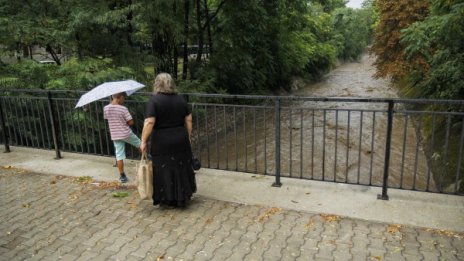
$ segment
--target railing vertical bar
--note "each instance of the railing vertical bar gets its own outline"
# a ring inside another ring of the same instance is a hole
[[[389,199],[388,194],[387,196],[388,180],[389,169],[390,153],[391,141],[393,124],[394,102],[395,101],[392,100],[388,101],[388,120],[387,131],[386,144],[385,155],[384,172],[382,190],[382,194],[377,197],[378,199],[387,200]]]
[[[372,181],[373,165],[374,146],[375,140],[375,135],[376,117],[376,113],[374,110],[373,115],[372,133],[371,145],[370,156],[370,162],[369,181],[369,185],[372,185]]]
[[[82,132],[81,128],[83,124],[80,124],[80,113],[81,115],[80,111],[78,112],[77,113],[77,128],[79,132],[79,137],[81,152],[84,153],[84,148],[82,136]]]
[[[421,113],[419,117],[418,128],[419,129],[415,132],[417,133],[416,138],[415,160],[414,169],[413,186],[413,190],[416,190],[416,183],[417,173],[418,163],[419,147],[421,143],[422,131],[421,133],[422,126],[423,114]]]
[[[29,146],[29,144],[26,126],[26,120],[27,122],[25,115],[26,116],[23,111],[23,108],[22,99],[18,98],[16,104],[17,105],[19,105],[19,114],[18,113],[18,107],[16,106],[15,105],[16,113],[16,118],[18,122],[19,129],[21,129],[21,125],[23,128],[21,138],[21,145],[25,146],[23,145]],[[21,121],[19,120],[20,118],[21,120]]]
[[[194,109],[195,115],[196,115],[195,118],[196,126],[195,130],[197,138],[197,150],[198,156],[200,160],[202,159],[201,154],[201,149],[200,132],[201,130],[199,120],[199,114],[198,109]],[[196,108],[195,106],[194,108]]]
[[[72,151],[69,140],[69,133],[68,124],[69,126],[65,103],[65,101],[64,100],[61,104],[61,109],[63,112],[64,127],[64,131],[65,132],[61,131],[63,139],[66,135],[66,140],[63,140],[62,146],[66,151],[66,145],[68,151]]]
[[[363,111],[361,111],[360,114],[360,123],[359,136],[359,140],[358,157],[358,167],[357,180],[357,184],[360,184],[360,175],[361,159],[362,143],[362,139],[363,121]]]
[[[86,138],[85,141],[87,149],[87,153],[90,153],[90,149],[89,138],[87,122],[88,122],[87,117],[87,113],[83,113],[83,122],[82,126],[84,127],[85,135]]]
[[[462,117],[461,122],[462,120],[461,133],[459,149],[459,155],[457,159],[458,165],[456,175],[455,185],[455,189],[454,193],[458,193],[460,189],[460,175],[463,150],[464,138],[464,117]]]
[[[322,140],[323,146],[322,155],[322,180],[325,181],[325,157],[326,133],[326,118],[327,120],[326,113],[327,113],[326,109],[323,109],[323,135]]]
[[[21,118],[18,112],[18,105],[17,107],[18,103],[21,108],[21,104],[19,103],[19,99],[12,98],[14,99],[11,99],[17,102],[14,102],[15,114],[14,118],[16,119],[17,127],[19,135],[20,143],[20,145],[24,146],[25,142],[23,139],[23,136],[26,135],[25,129],[23,125],[19,119],[25,119],[22,117]],[[21,130],[21,127],[23,127],[23,130]],[[25,115],[21,115],[23,116]]]
[[[111,154],[110,144],[112,143],[111,141],[109,129],[108,130],[109,126],[108,123],[104,120],[103,119],[103,123],[105,131],[104,135],[106,143],[107,155],[110,156]],[[103,108],[100,111],[100,112],[103,116],[104,110],[104,106],[103,102],[97,101],[98,102],[99,102],[103,105],[99,108]],[[151,146],[149,146],[148,151],[150,154],[151,152]]]
[[[303,134],[304,123],[303,122],[303,109],[300,109],[300,180],[303,176],[303,149],[304,145]]]
[[[350,125],[351,111],[348,110],[347,113],[347,142],[346,147],[347,145],[346,154],[346,159],[345,176],[345,182],[348,183],[349,183],[348,179],[349,165],[349,159],[350,141]]]
[[[215,104],[214,109],[214,118],[215,134],[216,152],[217,167],[219,170],[220,155],[219,150],[218,133],[218,126],[217,121],[218,123],[217,114],[217,107]]]
[[[46,112],[43,108],[41,109],[39,105],[39,101],[42,101],[40,100],[31,100],[31,104],[32,110],[31,112],[33,116],[32,117],[34,120],[34,128],[38,137],[37,138],[37,147],[41,148],[40,147],[40,142],[42,142],[42,148],[48,148],[45,144],[45,137],[43,128],[42,123],[42,119],[46,121],[47,117],[47,113]],[[37,113],[37,117],[34,112],[34,111],[38,112]],[[43,115],[43,117],[40,116],[41,112]],[[37,130],[37,125],[39,125],[39,127]],[[34,109],[34,104],[35,106],[35,110]],[[44,104],[42,103],[40,103],[40,104]]]
[[[4,152],[6,153],[10,152],[9,143],[6,124],[6,119],[4,115],[3,109],[3,105],[4,99],[0,99],[0,118],[2,126],[2,130],[4,142],[5,150]]]
[[[448,150],[450,133],[451,125],[451,116],[452,115],[448,114],[447,121],[446,135],[445,139],[444,154],[444,160],[442,166],[442,171],[440,174],[440,192],[443,192],[443,177],[447,171],[446,168],[448,161]]]
[[[47,123],[47,118],[45,106],[44,102],[42,102],[41,105],[43,113],[43,116],[45,128],[45,132],[47,140],[48,149],[51,149],[51,140],[53,139],[53,141],[57,140],[56,134],[57,132],[55,125],[55,122],[50,122],[51,129],[53,138],[51,139],[50,137],[50,133],[49,126]],[[47,94],[50,93],[50,98],[48,98],[47,103],[49,107],[48,109],[49,113],[49,118],[50,121],[55,119],[54,111],[52,105],[53,104],[51,100],[51,92],[47,92]],[[45,147],[45,139],[44,137],[43,143],[44,149]],[[59,141],[57,141],[53,143],[57,145],[57,148],[59,148],[57,142]],[[56,159],[59,159],[58,154],[60,153],[57,153],[57,155]],[[41,122],[41,120],[39,116],[39,125]],[[52,113],[54,114],[50,114],[50,113]],[[41,128],[42,130],[42,125]]]
[[[23,135],[22,136],[24,140],[22,143],[23,146],[25,146],[29,147],[29,135],[27,130],[30,129],[30,125],[28,129],[27,123],[28,125],[28,121],[27,119],[28,117],[29,116],[24,113],[23,103],[23,99],[22,98],[18,98],[17,104],[19,107],[19,113],[17,113],[17,119],[21,119],[21,121],[18,121],[20,125],[21,126],[22,126]]]
[[[37,134],[38,132],[39,134],[37,127],[37,121],[39,122],[40,130],[40,135],[42,139],[42,141],[44,141],[44,137],[42,128],[41,123],[40,110],[38,106],[38,100],[36,100],[35,103],[32,100],[30,103],[26,102],[25,104],[27,113],[29,119],[28,121],[30,128],[31,134],[32,134],[33,128]],[[40,148],[40,137],[37,137],[37,145],[36,147]],[[34,138],[36,137],[32,137],[33,135],[31,135],[31,142],[32,147],[34,147]],[[35,116],[34,111],[37,111],[37,119]],[[36,108],[34,109],[33,107],[35,104]],[[31,113],[31,115],[28,114]]]
[[[235,171],[238,171],[238,154],[237,141],[238,137],[237,130],[236,111],[236,107],[234,105],[233,109],[233,113],[234,131],[235,138],[234,140],[235,158]]]
[[[20,125],[15,125],[14,120],[17,117],[13,115],[14,113],[12,109],[14,107],[11,105],[11,101],[10,97],[5,97],[5,108],[9,108],[11,123],[10,127],[11,126],[18,126]],[[17,128],[15,127],[11,127],[9,128],[8,128],[10,132],[10,143],[18,145],[16,144],[18,144],[18,140],[17,140],[19,136],[17,132]],[[7,113],[6,120],[7,122],[8,120],[8,115]]]
[[[280,170],[281,142],[280,138],[281,132],[280,134],[281,128],[280,115],[281,113],[280,100],[277,96],[277,98],[275,98],[275,120],[275,172],[275,182],[272,186],[276,187],[280,187],[282,185],[280,181]]]
[[[339,110],[337,108],[335,111],[335,130],[334,151],[334,180],[336,183],[337,179],[337,156],[338,138],[338,114]]]
[[[76,135],[75,120],[75,113],[80,113],[76,110],[72,110],[70,111],[71,121],[71,127],[73,135],[73,140],[74,152],[77,152],[78,150],[78,143]],[[69,104],[72,102],[68,101],[67,104],[68,104],[68,108],[70,108]],[[72,109],[72,106],[71,107]]]
[[[314,179],[314,148],[315,136],[314,138],[315,130],[315,118],[314,120],[315,112],[313,108],[312,111],[312,132],[311,139],[312,137],[311,146],[311,179]]]
[[[92,141],[94,153],[97,154],[96,144],[95,137],[95,128],[94,126],[92,117],[94,112],[93,113],[92,105],[94,104],[89,104],[89,113],[91,129],[91,138],[87,139]],[[133,146],[129,146],[131,150],[131,155],[133,155]],[[97,122],[98,124],[98,119]]]
[[[227,127],[226,109],[226,107],[224,104],[223,109],[223,115],[224,121],[223,119],[224,125],[224,143],[225,153],[226,169],[229,169],[228,158],[229,160],[228,150]]]
[[[209,136],[209,132],[208,115],[208,109],[207,105],[204,106],[205,110],[205,133],[206,137],[207,155],[207,165],[209,169],[210,167],[210,151]]]
[[[267,130],[266,121],[266,108],[263,109],[263,114],[264,136],[264,174],[267,175]]]
[[[404,128],[403,133],[403,137],[402,156],[401,164],[400,177],[400,182],[399,187],[402,188],[403,188],[404,167],[405,163],[406,147],[407,138],[407,134],[408,122],[409,118],[407,113],[405,113]]]
[[[100,118],[100,111],[98,109],[98,104],[96,101],[94,104],[95,112],[97,120],[98,127],[101,123]],[[99,126],[98,129],[98,136],[100,148],[100,154],[103,154],[103,145],[101,132],[101,128]]]
[[[60,131],[59,132],[59,137],[61,141],[61,147],[63,150],[65,142],[64,141],[63,131],[62,122],[61,124],[63,118],[64,118],[61,114],[62,111],[58,108],[60,107],[59,104],[58,99],[55,104],[55,106],[59,109],[55,110],[57,111],[58,125],[58,127]]]
[[[61,157],[61,155],[57,135],[58,130],[57,132],[55,121],[55,116],[54,107],[52,99],[52,95],[50,91],[48,91],[47,94],[48,102],[48,106],[50,119],[52,135],[55,149],[56,155],[55,159],[60,159]],[[47,133],[48,135],[48,130]]]
[[[246,108],[244,107],[242,107],[242,111],[243,129],[244,146],[245,156],[245,160],[244,165],[245,163],[244,170],[247,171],[248,171],[248,156],[247,143],[247,139],[246,122]]]
[[[292,138],[293,121],[292,119],[293,111],[290,107],[289,112],[289,176],[292,177],[292,147],[293,149]]]
[[[434,153],[434,145],[435,134],[436,118],[436,114],[434,113],[432,117],[432,128],[431,132],[430,149],[430,155],[433,155]],[[431,171],[434,164],[433,163],[434,158],[433,160],[433,158],[429,160],[430,163],[428,167],[427,180],[427,187],[426,191],[429,191],[430,189],[430,185]]]
[[[253,128],[254,130],[253,135],[254,153],[254,167],[255,165],[254,173],[257,173],[257,146],[256,135],[257,131],[256,124],[256,107],[254,107],[253,110]]]
[[[29,129],[32,135],[33,128],[32,127],[34,124],[34,115],[32,111],[33,111],[30,107],[34,106],[33,105],[33,102],[27,103],[29,102],[25,101],[25,106],[26,114],[28,119],[28,123]],[[31,142],[31,146],[34,147],[34,139],[32,136],[30,140]],[[41,147],[40,146],[38,142],[37,146],[37,147]],[[39,142],[38,140],[36,141]],[[43,137],[43,134],[42,135]]]
[[[81,150],[81,152],[83,151],[82,147],[82,143],[81,139],[78,140],[77,132],[78,133],[79,131],[79,137],[82,137],[81,130],[82,129],[78,126],[80,125],[76,123],[76,117],[78,121],[79,119],[79,112],[78,110],[74,110],[74,111],[71,109],[72,120],[71,123],[72,126],[70,127],[73,129],[74,143],[74,148],[75,152],[78,152],[78,148],[82,149]],[[79,148],[78,144],[79,142],[81,145]],[[72,104],[71,106],[70,108],[72,108]],[[76,116],[77,114],[77,118]]]

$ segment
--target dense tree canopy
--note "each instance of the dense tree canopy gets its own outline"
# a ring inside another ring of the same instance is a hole
[[[198,91],[240,93],[262,93],[288,87],[292,76],[318,77],[331,68],[338,59],[356,59],[369,41],[372,11],[346,9],[344,0],[265,0],[236,1],[226,0],[140,0],[78,0],[18,1],[0,0],[0,86],[7,87],[62,89],[88,89],[103,81],[130,78],[149,83],[157,72],[168,72],[180,80],[180,87],[188,91]],[[44,58],[55,61],[57,66],[46,66],[32,62]],[[45,53],[37,57],[37,46]]]
[[[416,97],[429,97],[445,99],[449,99],[464,98],[464,1],[460,0],[446,1],[433,0],[431,3],[431,15],[427,17],[424,21],[415,23],[403,31],[403,35],[402,42],[407,46],[405,50],[409,58],[418,57],[425,61],[424,66],[417,66],[410,72],[411,94]]]
[[[428,13],[428,0],[400,0],[396,1],[384,0],[374,0],[375,7],[379,13],[379,17],[375,31],[374,41],[371,50],[376,56],[376,63],[377,71],[376,75],[380,77],[391,76],[395,79],[404,77],[413,64],[423,62],[420,60],[407,60],[404,51],[405,47],[400,40],[402,35],[401,30],[406,28],[413,23],[425,19]]]

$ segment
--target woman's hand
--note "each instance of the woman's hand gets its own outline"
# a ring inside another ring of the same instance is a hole
[[[146,150],[147,141],[152,132],[155,122],[155,118],[153,117],[149,117],[144,120],[144,126],[142,131],[141,140],[142,141],[140,147],[141,153],[144,153]]]
[[[145,152],[146,148],[146,142],[144,141],[142,141],[140,147],[140,152],[143,153]]]

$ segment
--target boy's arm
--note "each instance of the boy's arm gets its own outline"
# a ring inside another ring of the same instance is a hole
[[[130,126],[134,125],[135,121],[132,119],[128,121],[127,120],[127,124]]]

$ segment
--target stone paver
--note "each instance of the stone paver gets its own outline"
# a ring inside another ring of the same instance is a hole
[[[116,183],[106,183],[102,186],[80,183],[74,178],[33,173],[12,168],[0,170],[0,192],[0,260],[464,260],[464,236],[458,233],[372,222],[335,216],[301,212],[254,205],[244,205],[196,197],[187,209],[156,209],[147,201],[138,200],[136,188],[120,186]],[[129,197],[112,197],[114,192],[129,192]]]

